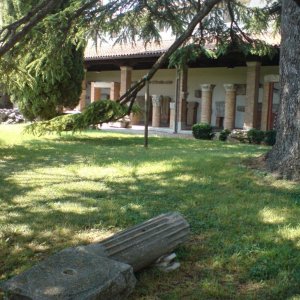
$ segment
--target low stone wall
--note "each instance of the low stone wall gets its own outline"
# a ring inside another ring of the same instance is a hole
[[[0,123],[5,124],[15,124],[25,122],[25,120],[24,118],[17,108],[13,108],[15,109],[0,109]]]

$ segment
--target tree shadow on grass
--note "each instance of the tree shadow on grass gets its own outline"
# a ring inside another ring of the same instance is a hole
[[[180,211],[191,224],[192,234],[191,241],[179,251],[182,268],[179,272],[162,276],[164,280],[157,281],[156,273],[144,272],[139,275],[143,282],[139,284],[134,296],[138,299],[145,294],[159,297],[174,295],[173,299],[182,299],[183,293],[190,293],[191,299],[196,295],[201,295],[202,299],[285,299],[300,292],[297,284],[300,262],[297,239],[289,238],[289,229],[297,229],[299,210],[297,201],[298,187],[287,188],[270,185],[270,180],[242,167],[240,157],[262,152],[256,147],[228,146],[216,143],[199,144],[192,141],[183,146],[175,140],[154,139],[151,148],[146,151],[135,143],[141,141],[132,136],[124,142],[109,137],[93,140],[83,138],[43,141],[25,144],[14,149],[2,149],[6,163],[0,166],[2,182],[6,197],[2,199],[2,206],[5,210],[4,219],[1,231],[0,278],[7,278],[25,269],[50,254],[68,246],[88,243],[100,240],[109,234],[136,224],[156,215],[169,211]],[[116,164],[128,166],[128,171],[120,176],[106,176],[93,178],[68,171],[66,176],[42,168],[57,168],[75,165],[105,167]],[[143,172],[143,164],[158,165],[152,172]],[[16,181],[12,173],[24,174],[24,179]],[[46,184],[35,179],[43,175],[47,180]],[[161,162],[168,162],[167,168],[158,168]],[[33,197],[32,204],[26,201],[29,194]],[[55,189],[62,189],[62,194],[55,195]],[[20,195],[24,195],[24,203],[16,198]]]

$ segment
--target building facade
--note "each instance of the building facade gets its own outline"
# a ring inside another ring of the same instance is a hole
[[[216,59],[201,57],[181,70],[169,69],[167,65],[160,69],[150,81],[151,109],[150,123],[154,127],[169,127],[174,129],[176,124],[178,130],[189,130],[193,124],[200,122],[208,123],[218,128],[226,128],[231,130],[236,128],[243,129],[255,128],[264,130],[268,130],[273,128],[279,103],[279,90],[278,85],[279,77],[278,54],[271,59],[267,57],[246,57],[240,53],[236,52]],[[79,107],[80,111],[89,103],[103,99],[117,100],[133,84],[143,77],[162,53],[170,46],[173,41],[164,41],[159,45],[155,44],[145,47],[141,44],[117,46],[106,45],[101,47],[89,45],[85,54],[86,75]],[[131,115],[131,121],[133,125],[138,124],[142,125],[144,121],[143,111],[145,89],[139,92],[136,102],[141,107],[141,114]]]

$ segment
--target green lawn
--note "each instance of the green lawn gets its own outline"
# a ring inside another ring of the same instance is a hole
[[[243,144],[226,144],[218,142],[156,137],[150,138],[150,149],[144,150],[142,137],[97,131],[91,131],[76,135],[50,136],[39,138],[21,134],[22,126],[0,126],[0,280],[4,280],[25,270],[50,254],[68,246],[97,242],[111,234],[167,211],[180,211],[190,223],[192,233],[190,241],[176,251],[182,265],[179,270],[166,274],[152,268],[137,273],[138,283],[133,299],[300,299],[300,186],[286,181],[277,181],[261,172],[251,170],[244,166],[244,160],[261,155],[268,148]]]

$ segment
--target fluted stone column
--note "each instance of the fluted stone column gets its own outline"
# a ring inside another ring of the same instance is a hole
[[[168,126],[172,129],[175,129],[175,102],[170,102],[170,126]]]
[[[120,95],[120,83],[118,82],[111,82],[110,94],[110,98],[111,100],[115,100],[119,99]]]
[[[161,109],[161,96],[159,95],[152,95],[152,103],[153,107],[152,112],[152,127],[160,127]]]
[[[236,85],[232,84],[224,84],[225,92],[226,90],[225,103],[225,110],[224,125],[224,129],[228,129],[230,130],[234,129],[235,125],[235,121],[236,103]]]
[[[196,110],[198,106],[198,103],[196,102],[188,102],[187,105],[187,124],[188,126],[192,126],[195,122]]]
[[[256,61],[257,62],[247,62],[247,76],[246,99],[245,112],[244,125],[244,129],[247,129],[256,128],[257,124],[257,111],[258,101],[259,85],[260,71],[261,63]]]
[[[125,94],[127,90],[131,87],[132,77],[132,67],[126,66],[122,66],[120,67],[121,73],[121,77],[120,90],[120,94],[121,96]]]
[[[190,231],[190,227],[186,220],[178,213],[166,213],[145,222],[115,235],[97,244],[96,243],[99,252],[103,251],[109,258],[132,265],[134,272],[138,271],[147,266],[163,255],[171,252],[180,244],[188,240],[188,238]]]
[[[215,86],[216,85],[208,84],[202,84],[201,87],[202,92],[201,107],[201,123],[206,123],[211,124],[212,106],[212,93]]]
[[[91,84],[91,103],[94,102],[101,100],[101,88],[99,88],[95,87],[95,83],[93,81]]]

